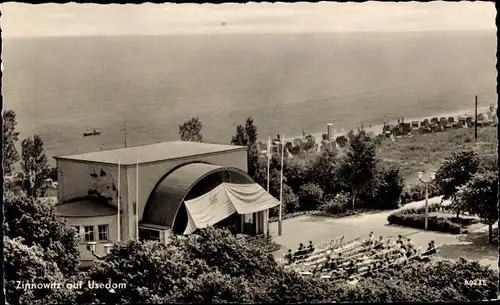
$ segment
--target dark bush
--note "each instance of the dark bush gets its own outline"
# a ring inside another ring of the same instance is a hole
[[[307,184],[300,186],[299,193],[298,192],[299,200],[299,205],[301,210],[314,210],[318,208],[318,206],[322,204],[323,194],[324,193],[321,187],[315,184],[311,183],[307,183]]]
[[[349,209],[349,194],[344,192],[339,192],[341,193],[338,193],[330,199],[325,203],[320,206],[320,209],[327,214],[334,215],[344,213]]]
[[[377,176],[375,188],[373,201],[372,208],[385,210],[386,209],[394,209],[398,208],[403,190],[404,185],[402,176],[399,168],[381,168]]]
[[[345,206],[340,203],[334,201],[330,201],[322,206],[322,210],[326,213],[334,215],[334,214],[338,214],[343,213],[347,210]]]
[[[484,154],[480,156],[480,162],[481,170],[484,171],[498,171],[498,158],[497,154]]]
[[[282,215],[289,213],[293,213],[299,209],[299,198],[287,184],[283,183],[283,206]],[[276,206],[270,210],[270,216],[278,216],[279,214],[279,206]],[[279,199],[279,196],[274,196],[278,199]]]
[[[410,263],[400,270],[390,270],[380,273],[353,286],[347,287],[339,291],[338,302],[373,302],[386,303],[399,301],[404,302],[434,302],[439,301],[443,302],[456,301],[489,300],[496,298],[497,290],[498,275],[492,270],[475,262],[459,259],[461,260],[442,260],[430,263]],[[486,285],[480,286],[467,284],[465,280],[471,278],[484,279]]]

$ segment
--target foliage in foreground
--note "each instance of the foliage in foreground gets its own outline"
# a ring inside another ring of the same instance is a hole
[[[11,239],[8,237],[4,237],[4,268],[5,286],[7,301],[11,304],[45,304],[50,301],[57,302],[68,301],[72,293],[63,287],[54,286],[53,283],[64,283],[64,277],[55,263],[46,259],[44,251],[40,246],[36,245],[29,247],[24,244],[22,238]],[[44,289],[25,289],[18,284],[30,284],[33,283],[47,285]]]
[[[443,301],[441,302],[457,301],[490,300],[496,297],[497,291],[498,275],[493,270],[478,263],[461,259],[457,261],[442,260],[429,263],[418,262],[407,265],[399,270],[391,270],[385,273],[379,273],[373,278],[367,279],[360,285],[350,289],[354,295],[346,301],[376,302],[408,302],[412,301],[429,302]],[[470,283],[471,279],[485,279],[485,286],[470,285],[466,280]]]
[[[52,206],[42,203],[39,199],[23,196],[16,196],[11,193],[4,194],[4,235],[12,239],[22,238],[25,245],[29,247],[37,245],[43,250],[44,261],[56,264],[64,275],[76,274],[79,261],[78,240],[74,230],[65,224],[64,220],[59,217]]]
[[[58,291],[51,290],[35,292],[25,291],[16,294],[12,289],[7,289],[9,300],[20,300],[19,303],[46,303],[55,302],[102,303],[111,301],[119,303],[189,303],[284,303],[351,302],[355,301],[374,302],[415,301],[466,301],[490,299],[495,297],[497,276],[489,268],[465,261],[455,262],[448,261],[432,264],[418,263],[405,266],[402,270],[376,274],[368,279],[360,279],[359,284],[334,283],[324,279],[304,276],[280,266],[271,254],[266,253],[246,240],[238,240],[227,231],[209,228],[189,236],[174,236],[169,244],[165,245],[157,242],[140,242],[132,240],[119,243],[103,261],[97,261],[91,269],[77,278],[85,283],[81,289]],[[45,261],[41,248],[24,246],[19,242],[6,239],[6,261],[9,272],[27,281],[63,281],[56,264]],[[120,283],[126,286],[116,288],[114,292],[107,289],[97,289],[86,286],[89,280],[99,283]],[[486,280],[486,286],[469,287],[463,280],[478,278]]]
[[[496,275],[492,270],[467,261],[453,262],[441,262],[430,265],[423,263],[412,264],[390,274],[376,274],[373,278],[363,279],[355,286],[344,283],[333,283],[323,279],[302,276],[295,272],[283,269],[275,260],[272,255],[267,254],[243,240],[237,240],[226,231],[209,228],[189,237],[174,237],[171,243],[167,246],[154,242],[143,243],[132,241],[121,243],[106,260],[95,264],[88,274],[90,279],[100,282],[127,282],[127,289],[116,294],[119,302],[188,302],[205,303],[216,302],[257,303],[266,302],[270,303],[340,302],[363,301],[370,302],[419,301],[481,300],[496,297]],[[79,298],[79,302],[104,301],[110,299],[110,294],[107,290],[85,289]],[[466,285],[463,278],[479,278],[487,280],[487,285],[473,288]],[[458,279],[457,274],[463,275]]]

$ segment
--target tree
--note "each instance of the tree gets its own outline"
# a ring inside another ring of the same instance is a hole
[[[479,216],[489,227],[489,243],[493,243],[492,226],[498,219],[498,210],[497,206],[498,202],[498,173],[492,171],[488,172],[482,173],[477,173],[462,187],[460,189],[457,195],[457,199],[464,203],[466,209],[470,212]]]
[[[78,246],[79,240],[74,230],[65,224],[64,220],[57,215],[53,207],[43,203],[38,199],[32,197],[20,196],[16,196],[11,192],[7,192],[4,198],[4,235],[12,239],[20,237],[24,239],[23,243],[29,247],[35,245],[39,245],[43,250],[45,262],[55,262],[63,274],[68,275],[76,273],[79,262],[79,253]]]
[[[257,170],[259,166],[258,162],[259,160],[259,151],[257,145],[257,138],[258,134],[257,132],[257,128],[254,124],[254,120],[250,117],[248,117],[244,125],[238,125],[236,131],[236,135],[232,137],[231,143],[232,145],[247,146],[248,148],[248,173],[255,181],[257,177]]]
[[[335,140],[335,142],[340,146],[338,147],[343,148],[347,146],[348,142],[348,140],[346,136],[338,136]]]
[[[318,147],[318,145],[314,136],[310,135],[309,135],[305,137],[306,141],[304,145],[304,150],[307,152],[313,152],[317,151]]]
[[[323,204],[323,189],[319,186],[313,183],[306,183],[299,188],[298,197],[299,195],[299,205],[302,210],[316,210],[319,206]]]
[[[386,167],[379,169],[377,176],[377,181],[375,191],[376,200],[378,204],[378,208],[385,209],[394,209],[398,207],[403,190],[404,186],[403,178],[399,169],[395,167],[385,168]]]
[[[294,192],[298,193],[300,186],[306,183],[311,175],[311,170],[314,159],[310,158],[301,158],[296,157],[284,160],[284,166],[283,173],[286,178],[287,184],[291,187]]]
[[[185,122],[181,125],[179,125],[179,134],[181,138],[182,142],[183,141],[203,142],[203,136],[201,132],[203,126],[199,118],[198,117],[194,117],[189,120]]]
[[[39,135],[35,134],[33,138],[27,138],[22,141],[22,156],[21,165],[24,177],[23,185],[24,189],[29,196],[44,196],[48,186],[47,179],[50,173],[50,171],[47,158],[44,151],[43,142]]]
[[[287,184],[287,179],[284,175],[282,185],[283,207],[282,213],[288,213],[293,212],[298,210],[299,206],[299,200],[298,196],[294,193],[292,188]],[[269,193],[274,197],[279,200],[280,198],[280,186],[281,174],[279,170],[275,168],[271,168],[270,173],[270,182]],[[278,206],[271,210],[271,214],[277,214],[279,210],[279,206]]]
[[[11,304],[38,304],[61,303],[73,303],[74,291],[66,288],[64,284],[65,278],[55,263],[45,260],[45,254],[43,249],[39,245],[26,246],[21,238],[12,239],[4,236],[4,267],[5,289],[7,302]],[[42,288],[35,288],[19,289],[18,283],[27,284],[34,284],[43,285]],[[60,288],[53,284],[62,284]]]
[[[458,218],[461,210],[464,208],[460,201],[456,200],[455,196],[459,188],[467,183],[480,169],[480,160],[475,152],[469,149],[451,153],[450,157],[446,158],[441,165],[436,174],[436,178],[435,183],[441,191],[443,195],[443,200],[451,199],[453,207],[456,209]]]
[[[373,191],[374,181],[376,170],[377,161],[376,160],[376,149],[372,139],[367,136],[364,130],[360,130],[358,133],[348,132],[349,144],[341,163],[339,173],[342,178],[342,182],[345,187],[350,190],[352,198],[352,208],[355,209],[355,204],[358,199],[360,194],[368,194]]]
[[[312,161],[311,168],[306,179],[320,186],[324,190],[325,194],[333,194],[341,190],[341,186],[339,181],[339,177],[338,173],[339,169],[339,159],[337,153],[333,150],[325,150],[317,157]]]
[[[16,119],[16,113],[12,110],[8,110],[3,112],[3,166],[4,176],[11,175],[14,170],[15,164],[20,160],[18,151],[16,145],[19,139],[19,132],[17,132],[15,128],[17,124]]]
[[[116,303],[142,303],[156,300],[169,303],[175,300],[170,299],[176,290],[183,290],[189,283],[189,279],[201,274],[211,271],[204,261],[199,259],[188,259],[185,252],[177,247],[169,246],[156,242],[140,242],[133,239],[116,244],[104,261],[97,261],[88,272],[88,280],[103,283],[110,281],[114,283],[124,283],[127,287],[116,292]],[[82,293],[78,298],[78,303],[96,303],[96,301],[110,301],[112,294],[106,289],[92,289],[85,285]]]

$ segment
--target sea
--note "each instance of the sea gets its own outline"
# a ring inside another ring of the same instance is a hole
[[[16,111],[20,139],[38,134],[42,137],[51,165],[55,164],[53,156],[87,152],[123,147],[139,145],[179,139],[178,126],[192,117],[199,117],[203,124],[203,137],[206,142],[229,143],[238,124],[244,124],[246,117],[253,117],[261,139],[282,134],[289,137],[326,131],[326,124],[331,122],[336,130],[379,124],[399,118],[422,117],[468,109],[473,113],[475,94],[481,107],[497,104],[496,83],[496,33],[492,31],[481,32],[331,33],[135,36],[105,37],[49,37],[4,39],[2,57],[4,69],[3,92],[5,108]],[[102,131],[100,136],[83,137],[83,132]]]

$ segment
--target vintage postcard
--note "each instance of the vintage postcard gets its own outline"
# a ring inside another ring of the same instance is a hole
[[[301,303],[485,301],[498,298],[498,221],[497,92],[495,4],[491,2],[369,2],[361,3],[321,3],[127,4],[27,4],[11,2],[1,4],[2,56],[5,295],[8,304],[91,303]]]

